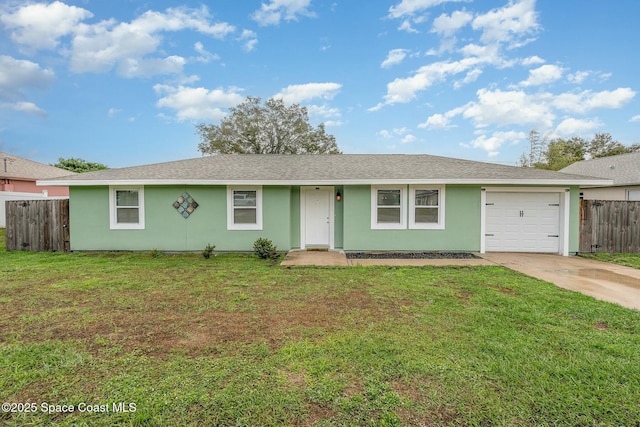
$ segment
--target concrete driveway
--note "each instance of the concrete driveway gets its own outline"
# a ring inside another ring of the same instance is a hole
[[[600,300],[616,303],[624,307],[640,310],[640,270],[628,267],[591,260],[573,256],[566,257],[548,254],[514,253],[488,253],[480,255],[486,260],[539,279],[553,283],[562,288],[583,293],[594,297]]]

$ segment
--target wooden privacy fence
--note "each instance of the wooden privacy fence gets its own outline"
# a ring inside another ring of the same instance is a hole
[[[636,253],[640,253],[640,201],[615,201],[581,200],[580,209],[580,252]]]
[[[54,200],[32,200],[6,201],[6,250],[39,251],[70,251],[69,216],[69,199],[56,199]]]

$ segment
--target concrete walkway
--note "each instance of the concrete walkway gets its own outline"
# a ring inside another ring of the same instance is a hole
[[[488,253],[480,255],[485,259],[497,264],[539,279],[553,283],[562,288],[583,293],[594,297],[600,300],[616,303],[624,307],[640,310],[640,270],[628,267],[572,256],[567,257],[548,254],[516,253]]]
[[[281,264],[283,266],[349,266],[348,262],[344,252],[333,250],[293,250],[288,252]]]

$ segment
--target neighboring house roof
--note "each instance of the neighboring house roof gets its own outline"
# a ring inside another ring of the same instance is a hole
[[[54,180],[39,181],[39,185],[107,185],[182,184],[217,184],[310,185],[371,184],[395,183],[488,184],[518,184],[575,185],[592,184],[610,185],[610,181],[537,169],[501,165],[428,155],[388,155],[366,154],[304,155],[219,155],[133,167],[96,171]]]
[[[640,185],[640,151],[631,153],[588,160],[577,162],[561,170],[561,172],[591,176],[609,179],[613,179],[613,186],[636,185]]]
[[[0,152],[0,178],[5,179],[10,179],[30,181],[35,181],[39,179],[47,179],[74,175],[75,173],[67,170],[25,159],[8,153]]]

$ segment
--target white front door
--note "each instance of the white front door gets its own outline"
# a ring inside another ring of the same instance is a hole
[[[332,247],[332,241],[331,237],[332,227],[332,209],[333,189],[328,187],[313,187],[303,190],[301,199],[302,203],[303,228],[302,233],[303,240],[302,247]]]
[[[486,199],[486,210],[485,239],[486,251],[523,252],[537,252],[558,253],[560,249],[560,193],[545,193],[487,192]]]

